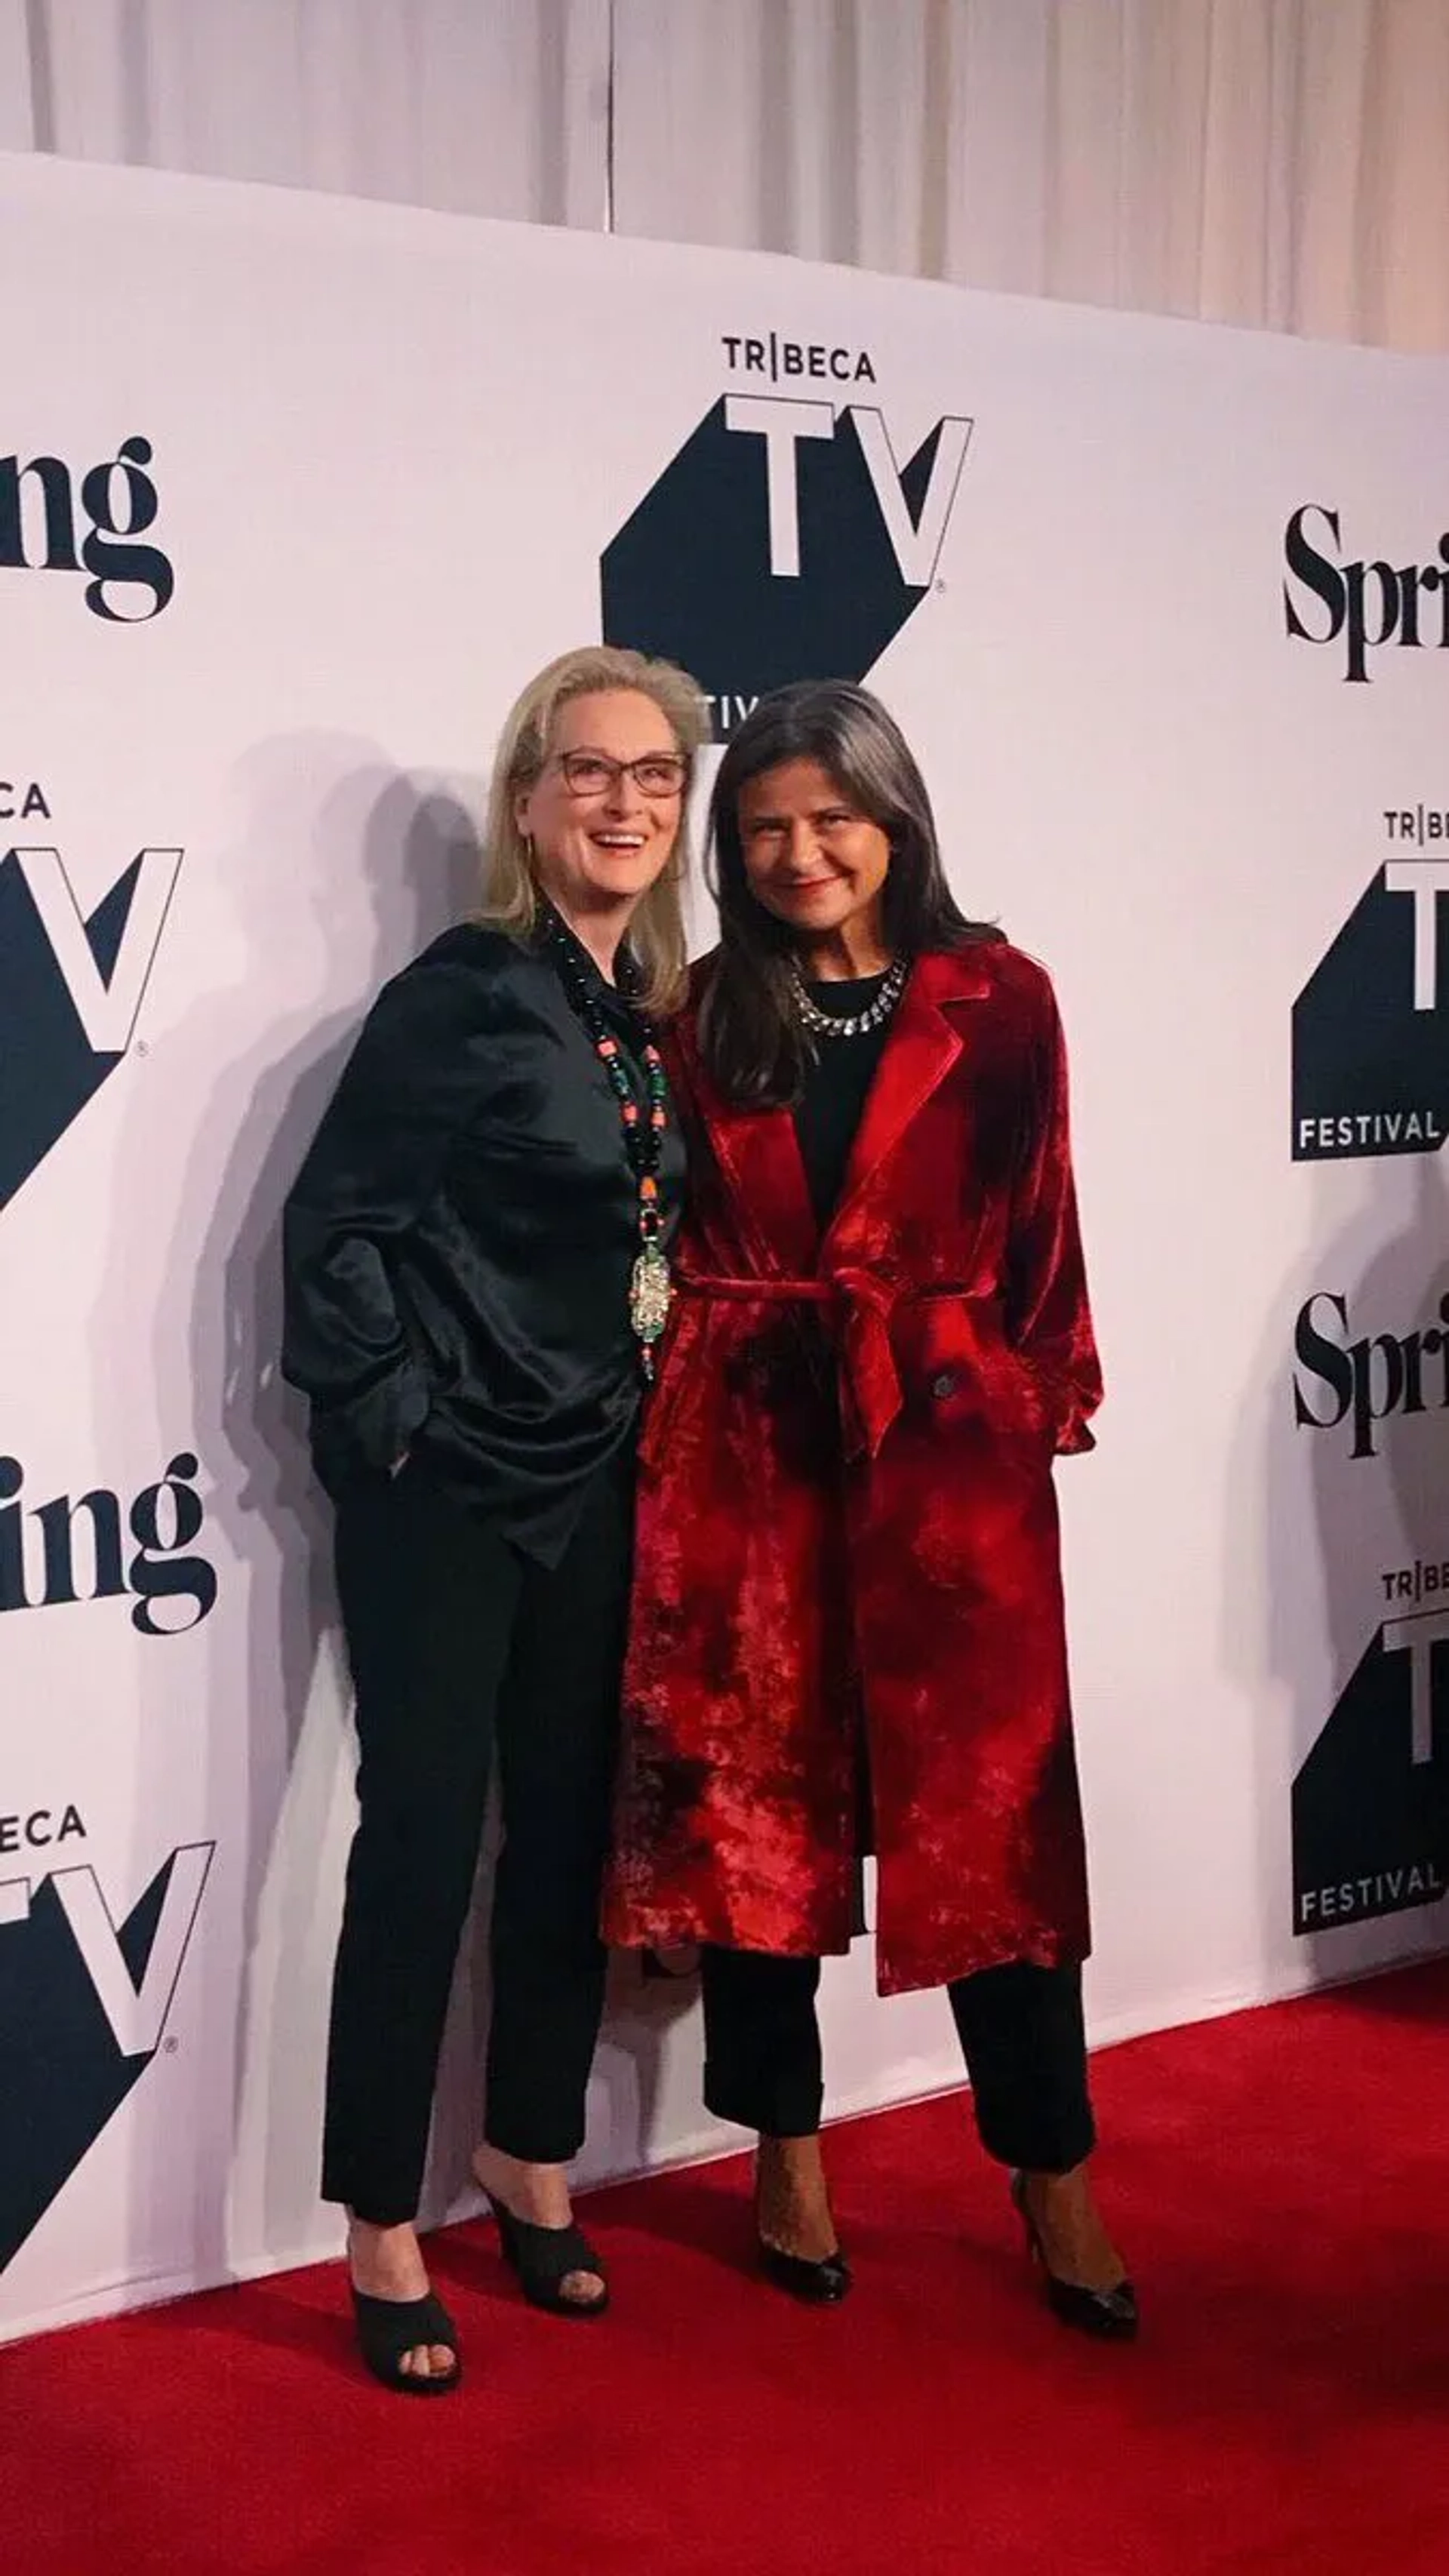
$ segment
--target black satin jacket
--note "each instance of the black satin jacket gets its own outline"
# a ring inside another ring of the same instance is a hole
[[[642,1386],[626,1300],[637,1240],[637,1196],[610,1083],[549,959],[492,930],[469,924],[446,933],[383,989],[369,1015],[285,1208],[283,1375],[310,1398],[314,1463],[334,1498],[410,1451],[433,1475],[544,1562],[561,1556],[589,1477],[633,1434]],[[666,1237],[676,1225],[683,1182],[683,1146],[671,1121],[659,1173]],[[639,1023],[590,965],[612,1026],[634,1059]]]

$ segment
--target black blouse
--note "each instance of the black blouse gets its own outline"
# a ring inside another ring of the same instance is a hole
[[[824,1231],[839,1199],[865,1102],[889,1034],[889,1018],[878,1027],[849,1037],[821,1038],[795,1113],[795,1125],[817,1225]],[[832,1016],[846,1018],[861,1011],[874,1001],[884,981],[884,971],[870,977],[808,984],[807,991],[818,1007]]]
[[[589,1478],[633,1433],[642,1389],[637,1346],[628,1317],[628,1279],[638,1246],[636,1189],[610,1082],[547,957],[492,929],[469,924],[448,932],[384,988],[371,1010],[286,1207],[284,1222],[285,1303],[283,1373],[310,1398],[315,1466],[334,1497],[412,1451],[433,1476],[545,1563],[562,1556]],[[665,1132],[659,1179],[666,1240],[678,1222],[684,1153],[674,1121]],[[640,1022],[579,949],[618,1037],[637,1068]]]

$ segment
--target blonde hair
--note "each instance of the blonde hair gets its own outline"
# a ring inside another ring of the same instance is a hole
[[[539,777],[547,760],[557,713],[570,699],[589,694],[631,690],[649,697],[665,716],[686,766],[679,832],[667,867],[640,903],[630,925],[629,946],[640,972],[639,1000],[649,1012],[664,1014],[677,1007],[684,991],[688,957],[681,893],[691,865],[687,808],[698,752],[706,736],[706,711],[698,685],[674,664],[627,649],[591,644],[554,659],[522,692],[503,726],[491,777],[484,852],[481,920],[524,943],[532,936],[537,918],[538,891],[529,844],[514,814],[517,797]]]

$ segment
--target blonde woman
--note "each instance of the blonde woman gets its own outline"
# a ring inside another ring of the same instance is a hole
[[[476,1866],[490,1770],[498,1762],[504,1838],[491,1907],[492,2006],[484,2138],[474,2163],[526,2295],[569,2317],[599,2317],[609,2296],[599,2258],[572,2221],[568,2186],[602,2009],[605,1955],[598,1936],[630,1572],[636,1419],[664,1314],[684,1159],[650,1022],[675,1003],[684,977],[685,811],[703,721],[697,688],[672,665],[589,647],[552,663],[524,692],[505,727],[492,786],[483,913],[440,938],[381,992],[287,1204],[285,1373],[311,1400],[314,1463],[336,1506],[336,1573],[357,1704],[359,1821],[349,1864],[330,2030],[323,2190],[346,2206],[358,2343],[373,2374],[402,2393],[449,2393],[462,2375],[456,2332],[428,2283],[415,2226],[444,2013]]]

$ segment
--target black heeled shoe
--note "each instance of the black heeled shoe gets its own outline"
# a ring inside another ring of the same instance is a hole
[[[602,2260],[575,2222],[563,2227],[544,2226],[520,2219],[503,2203],[485,2190],[484,2197],[498,2226],[503,2254],[530,2303],[550,2313],[577,2319],[596,2319],[608,2309],[610,2296]],[[599,2295],[586,2301],[564,2294],[562,2282],[574,2272],[592,2273],[605,2282]]]
[[[358,2347],[368,2369],[383,2386],[397,2393],[438,2397],[454,2392],[462,2380],[462,2365],[455,2325],[439,2299],[432,2292],[412,2301],[395,2301],[363,2294],[350,2284]],[[445,2346],[454,2353],[453,2367],[448,2372],[423,2374],[402,2371],[401,2363],[408,2352],[423,2346]]]
[[[845,2298],[853,2285],[853,2274],[841,2248],[825,2258],[809,2258],[793,2255],[757,2237],[758,2253],[765,2276],[778,2288],[797,2299],[810,2304],[837,2304]]]
[[[767,2240],[761,2228],[762,2175],[767,2153],[773,2153],[781,2142],[761,2136],[757,2161],[754,2200],[757,2253],[764,2276],[777,2288],[801,2302],[816,2305],[839,2304],[853,2287],[853,2274],[840,2244],[828,2255],[817,2259],[791,2253]]]
[[[1012,2178],[1011,2197],[1023,2225],[1030,2253],[1043,2275],[1049,2305],[1060,2323],[1100,2340],[1134,2340],[1139,2330],[1139,2312],[1133,2284],[1127,2277],[1110,2289],[1098,2290],[1064,2281],[1050,2270],[1039,2228],[1027,2202],[1025,2173],[1017,2172]]]

